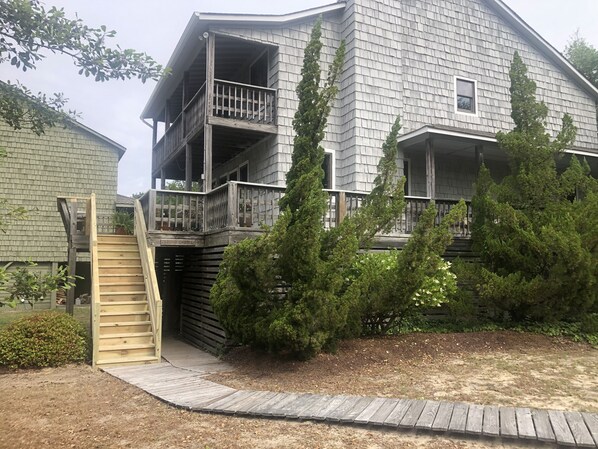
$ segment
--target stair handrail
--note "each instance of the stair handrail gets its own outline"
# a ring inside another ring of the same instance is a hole
[[[91,325],[90,325],[92,337],[92,366],[95,367],[99,357],[100,312],[99,266],[98,259],[98,245],[97,222],[96,197],[93,192],[87,202],[87,214],[89,226],[89,234],[90,244],[89,242],[91,265]]]
[[[154,334],[156,356],[160,361],[161,355],[162,321],[162,302],[159,291],[157,279],[155,272],[154,254],[147,241],[147,230],[143,210],[139,200],[135,199],[135,208],[134,212],[135,222],[135,234],[137,239],[143,273],[145,288],[148,300],[151,321]]]

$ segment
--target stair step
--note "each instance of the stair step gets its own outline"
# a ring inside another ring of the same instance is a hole
[[[103,283],[101,281],[99,285],[100,289],[100,293],[116,292],[129,291],[141,291],[145,292],[145,282],[140,282],[129,281],[125,282]]]
[[[102,367],[123,366],[141,364],[157,363],[160,360],[155,356],[140,356],[136,357],[106,358],[108,359],[98,360],[96,363],[97,365]]]
[[[119,334],[145,332],[151,332],[152,328],[150,321],[123,321],[119,322],[106,322],[100,323],[100,339],[103,336]]]
[[[140,321],[144,322],[148,320],[149,311],[145,310],[146,311],[124,311],[104,312],[100,312],[100,323],[106,323],[129,322]]]
[[[100,303],[100,314],[111,313],[116,312],[120,313],[131,312],[136,312],[138,313],[147,311],[147,301],[113,301],[111,302]]]
[[[137,249],[138,245],[136,241],[126,241],[124,242],[115,243],[109,242],[105,243],[100,241],[98,244],[98,249],[101,251],[126,250],[130,250]]]
[[[155,343],[135,343],[133,344],[127,344],[117,345],[103,346],[99,348],[99,352],[116,351],[122,351],[126,350],[128,351],[138,349],[142,349],[155,348]]]
[[[107,276],[133,276],[142,275],[142,269],[141,264],[129,266],[118,265],[114,266],[104,265],[103,267],[100,263],[99,270],[100,278]]]
[[[122,252],[116,253],[108,252],[104,252],[100,250],[98,253],[98,261],[109,261],[114,264],[120,264],[113,261],[126,261],[130,263],[132,261],[139,261],[140,259],[139,253],[132,253]]]
[[[117,345],[132,344],[136,344],[153,343],[153,332],[124,332],[122,333],[104,334],[99,336],[100,341],[100,345],[106,346]]]
[[[100,295],[100,302],[103,303],[117,302],[130,301],[144,302],[148,299],[145,291],[141,292],[106,292]]]
[[[99,236],[98,234],[98,242],[101,243],[107,243],[112,242],[117,243],[132,242],[136,242],[137,240],[136,236],[132,235],[123,235],[125,236],[117,235],[108,235],[104,234],[104,235],[100,234]]]

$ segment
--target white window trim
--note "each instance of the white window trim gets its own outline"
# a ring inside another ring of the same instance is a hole
[[[462,115],[473,117],[478,117],[479,108],[478,95],[478,84],[477,80],[472,79],[461,76],[454,76],[454,88],[453,92],[454,102],[454,108],[456,113]],[[474,85],[474,102],[475,112],[468,112],[459,110],[458,105],[457,84],[458,80],[460,80],[468,82],[472,82]]]
[[[240,168],[244,166],[245,165],[247,165],[247,169],[248,179],[249,177],[249,161],[247,160],[237,165],[237,167],[236,168],[226,173],[227,182],[230,181],[230,175],[234,173],[236,173],[237,177],[237,181],[240,182],[239,180],[240,176]]]
[[[324,149],[324,152],[331,155],[331,185],[330,190],[335,190],[336,188],[336,164],[335,151],[331,149]]]

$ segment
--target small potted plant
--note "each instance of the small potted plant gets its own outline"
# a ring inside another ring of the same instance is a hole
[[[132,235],[134,231],[134,220],[132,214],[123,211],[119,211],[114,213],[112,221],[114,228],[115,234],[120,235]]]

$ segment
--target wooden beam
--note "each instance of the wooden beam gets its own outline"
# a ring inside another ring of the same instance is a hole
[[[191,144],[187,143],[186,146],[186,151],[185,174],[185,188],[188,192],[192,190],[192,167],[193,169],[192,163],[193,161],[192,148]]]
[[[152,130],[152,149],[156,146],[157,142],[158,122],[156,119],[153,119]]]
[[[214,83],[215,73],[215,42],[216,36],[211,32],[206,40],[206,90],[205,113],[204,138],[204,192],[209,192],[212,188],[212,126],[208,124],[208,120],[212,116],[213,110]]]
[[[169,129],[170,125],[170,113],[169,109],[170,101],[166,99],[164,116],[165,124],[165,131]]]
[[[278,129],[277,125],[251,122],[247,120],[234,119],[230,118],[218,117],[208,117],[207,123],[211,125],[215,125],[238,129],[242,129],[261,132],[272,134],[278,134]]]
[[[50,295],[50,309],[55,309],[56,307],[56,302],[57,296],[56,291],[52,291]],[[51,273],[54,277],[57,274],[58,270],[58,263],[54,262],[52,262],[51,269]]]
[[[189,91],[189,72],[185,71],[183,75],[182,86],[182,91],[181,114],[181,118],[182,122],[181,125],[183,128],[183,139],[187,135],[186,122],[185,117],[186,113],[185,112],[185,108],[187,103],[187,99]]]
[[[73,239],[77,231],[77,214],[78,206],[77,199],[72,199],[69,203],[70,226],[68,244],[68,274],[72,276],[76,274],[76,267],[77,251]],[[74,314],[75,292],[75,288],[73,287],[67,291],[66,312],[72,316]]]
[[[166,177],[164,168],[162,168],[160,172],[161,176],[161,189],[165,189],[166,187]]]
[[[484,149],[482,144],[479,144],[475,146],[475,153],[476,165],[478,169],[484,164]]]
[[[426,176],[427,196],[432,199],[436,198],[435,166],[434,147],[431,139],[426,139]]]

